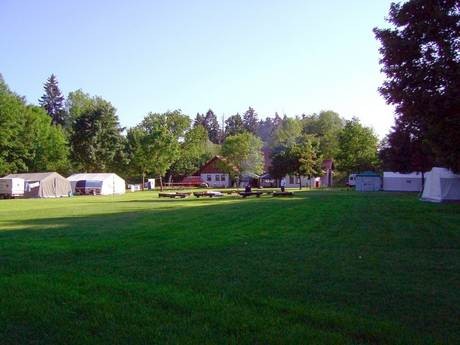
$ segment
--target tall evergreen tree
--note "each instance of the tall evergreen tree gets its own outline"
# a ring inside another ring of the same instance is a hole
[[[245,132],[245,128],[240,114],[238,113],[236,114],[231,116],[225,120],[225,137],[226,137],[238,134]]]
[[[216,144],[220,143],[221,139],[221,133],[219,123],[217,117],[213,111],[210,108],[204,115],[199,113],[198,112],[194,121],[194,127],[200,125],[207,129],[209,139]]]
[[[51,118],[53,124],[58,125],[64,125],[65,121],[64,99],[58,86],[58,82],[56,77],[53,73],[48,79],[44,85],[45,94],[39,99],[39,103],[41,107],[43,107]]]
[[[247,111],[243,114],[243,124],[246,130],[247,131],[251,133],[256,134],[257,133],[258,121],[258,116],[254,109],[250,106]]]

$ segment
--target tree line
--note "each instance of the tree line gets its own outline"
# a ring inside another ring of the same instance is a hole
[[[362,125],[358,119],[346,120],[333,111],[322,111],[317,114],[303,115],[292,117],[276,115],[261,120],[255,109],[250,107],[242,115],[238,113],[227,118],[221,127],[215,113],[210,109],[205,113],[197,113],[193,120],[179,110],[162,113],[149,112],[139,124],[131,128],[121,127],[115,107],[108,101],[98,96],[92,96],[80,90],[70,92],[66,99],[61,93],[56,76],[51,75],[44,85],[44,93],[39,102],[39,106],[28,104],[24,98],[11,91],[3,79],[0,80],[0,118],[3,124],[0,129],[0,174],[31,171],[55,170],[64,173],[77,172],[116,172],[127,179],[138,180],[147,176],[153,176],[177,180],[197,170],[202,164],[215,155],[220,154],[243,172],[259,174],[265,171],[263,151],[270,152],[273,163],[270,171],[276,178],[289,174],[316,176],[321,175],[321,163],[324,158],[336,159],[338,168],[347,172],[377,167],[379,163],[377,155],[378,139],[371,129]]]
[[[337,170],[346,174],[369,169],[381,169],[403,172],[428,170],[437,164],[460,172],[460,11],[457,1],[410,0],[402,4],[392,3],[388,18],[392,28],[374,29],[375,36],[380,42],[382,72],[388,77],[379,90],[386,101],[396,107],[395,125],[381,143],[371,128],[362,125],[357,118],[346,120],[331,110],[291,117],[276,115],[260,119],[255,109],[249,107],[246,111],[232,115],[221,125],[213,110],[197,114],[193,120],[179,110],[162,113],[149,112],[138,125],[128,129],[121,126],[115,107],[108,100],[77,90],[69,93],[66,99],[61,93],[56,77],[52,75],[46,82],[38,106],[29,103],[22,97],[11,90],[0,75],[0,175],[17,172],[55,170],[63,173],[115,171],[125,178],[136,179],[151,175],[177,179],[193,172],[213,155],[222,154],[241,170],[258,174],[264,170],[264,158],[261,151],[269,152],[272,160],[271,174],[277,178],[289,174],[312,176],[321,174],[321,160],[328,158],[334,159]]]

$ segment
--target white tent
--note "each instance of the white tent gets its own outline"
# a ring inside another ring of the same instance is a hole
[[[426,174],[425,183],[421,200],[425,201],[438,202],[460,200],[460,175],[456,175],[451,171],[445,168],[434,167],[431,171]]]
[[[75,194],[76,185],[78,181],[98,181],[102,182],[101,195],[124,194],[126,191],[126,184],[124,179],[113,173],[81,173],[79,174],[74,174],[67,178],[70,183],[71,183],[72,191]]]
[[[398,191],[417,192],[421,192],[423,188],[422,179],[422,175],[420,172],[416,172],[405,174],[400,173],[396,172],[383,172],[383,191]]]

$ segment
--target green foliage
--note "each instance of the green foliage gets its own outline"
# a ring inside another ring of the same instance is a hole
[[[403,3],[392,3],[389,12],[388,21],[393,27],[373,30],[381,45],[380,49],[382,70],[388,77],[379,90],[387,102],[395,106],[397,115],[397,124],[401,126],[400,132],[409,131],[411,136],[431,149],[437,164],[448,167],[456,171],[460,171],[460,63],[460,32],[459,28],[460,12],[458,0],[410,0]]]
[[[42,108],[29,105],[24,113],[24,126],[20,136],[23,140],[23,144],[27,147],[27,154],[25,157],[25,161],[28,171],[36,172],[47,171],[57,171],[63,173],[68,172],[70,163],[68,159],[69,153],[68,143],[65,134],[60,125],[56,126],[50,125],[49,117]]]
[[[300,122],[298,119],[285,116],[282,121],[280,125],[275,130],[271,145],[272,147],[283,146],[287,147],[295,144],[297,140],[300,136],[302,132],[302,127]]]
[[[219,153],[215,150],[217,145],[211,142],[208,138],[208,132],[203,126],[199,125],[187,131],[184,139],[180,146],[180,154],[169,170],[169,173],[174,176],[185,176],[194,172],[199,169],[199,167],[212,157]]]
[[[225,121],[225,135],[226,137],[236,135],[242,133],[246,131],[241,115],[238,113],[236,114],[231,116],[226,120]]]
[[[0,174],[3,175],[8,173],[23,172],[54,171],[65,172],[68,168],[68,148],[65,136],[60,126],[52,126],[48,115],[40,108],[33,106],[27,106],[22,98],[12,93],[4,82],[0,80]]]
[[[322,175],[322,157],[319,152],[319,144],[317,139],[309,135],[300,136],[295,143],[287,146],[278,146],[274,151],[272,155],[272,165],[270,169],[270,172],[272,176],[278,179],[288,175],[315,177]]]
[[[263,144],[261,140],[253,134],[248,132],[238,134],[227,137],[222,146],[222,154],[227,160],[239,168],[241,172],[245,172],[259,174],[263,173],[263,156],[261,151]]]
[[[137,127],[128,132],[128,141],[131,148],[131,158],[133,164],[141,174],[150,173],[161,177],[165,175],[175,161],[180,157],[181,151],[181,147],[180,140],[185,140],[185,134],[191,123],[190,118],[180,112],[180,110],[160,114],[158,113],[149,113]]]
[[[116,163],[116,157],[123,148],[122,128],[120,127],[116,110],[111,103],[100,98],[94,98],[91,104],[83,109],[78,118],[74,121],[70,138],[72,159],[76,168],[88,172],[108,172]]]
[[[5,82],[1,78],[0,83],[0,167],[0,176],[10,172],[25,171],[27,167],[24,161],[24,156],[26,153],[26,149],[21,141],[20,134],[23,128],[23,112],[26,107],[20,98],[11,92]]]
[[[217,117],[210,108],[205,115],[197,114],[194,122],[194,126],[200,125],[207,129],[209,139],[215,144],[219,144],[221,141],[221,131]]]
[[[258,115],[252,107],[249,107],[247,111],[243,114],[243,118],[242,119],[245,130],[253,134],[257,134],[258,122]]]
[[[87,93],[85,93],[80,89],[69,93],[65,103],[66,113],[67,111],[66,120],[64,126],[70,133],[76,120],[80,117],[83,112],[88,110],[96,101],[97,103],[97,97],[93,98]]]
[[[326,158],[334,158],[338,152],[338,137],[344,125],[344,120],[340,117],[338,113],[331,111],[322,111],[318,114],[313,114],[302,119],[303,129],[303,133],[307,134],[314,135],[319,139],[319,149],[322,155]]]
[[[58,125],[64,125],[66,121],[66,114],[64,110],[64,99],[59,88],[57,79],[55,75],[51,74],[44,86],[44,95],[40,98],[39,103],[42,108],[46,111],[51,118],[53,124]]]
[[[339,150],[337,156],[337,165],[339,170],[349,173],[367,170],[373,170],[379,168],[378,149],[378,139],[371,128],[363,126],[357,118],[353,118],[352,120],[347,121],[344,128],[339,136]]]

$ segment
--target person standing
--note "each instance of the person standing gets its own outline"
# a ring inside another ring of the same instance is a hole
[[[280,182],[281,192],[284,192],[285,191],[286,181],[284,177],[283,177]]]

